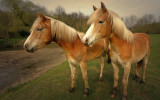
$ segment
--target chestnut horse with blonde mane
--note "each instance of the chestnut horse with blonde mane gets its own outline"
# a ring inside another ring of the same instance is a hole
[[[85,85],[85,89],[84,94],[85,96],[89,94],[89,88],[87,74],[87,62],[94,59],[99,58],[100,60],[101,69],[100,71],[99,80],[102,80],[104,64],[104,62],[108,48],[108,38],[102,39],[91,47],[88,47],[84,46],[82,41],[80,40],[83,38],[84,34],[80,32],[79,32],[62,22],[49,17],[45,16],[40,13],[39,13],[38,17],[33,24],[33,25],[30,31],[31,31],[31,33],[27,39],[24,44],[24,48],[29,52],[34,52],[38,49],[52,42],[53,41],[57,43],[60,47],[64,49],[71,71],[71,87],[69,90],[69,92],[73,92],[75,88],[75,80],[76,66],[79,65],[80,65],[81,70],[83,79],[84,79]]]
[[[144,83],[145,81],[145,75],[146,65],[148,61],[148,57],[150,53],[150,39],[148,35],[144,33],[134,33],[134,34],[129,30],[128,30],[126,26],[119,16],[117,14],[110,10],[106,9],[105,5],[101,2],[101,7],[102,8],[98,9],[94,6],[93,7],[95,11],[93,12],[88,21],[88,24],[91,24],[87,32],[83,38],[83,43],[88,46],[92,45],[101,39],[107,37],[109,38],[109,48],[110,52],[109,53],[114,71],[114,82],[113,89],[111,95],[111,97],[115,97],[116,95],[118,83],[118,75],[119,69],[118,65],[121,65],[124,69],[124,74],[122,82],[124,87],[123,91],[123,95],[122,99],[125,100],[126,100],[127,93],[128,79],[130,73],[131,65],[131,64],[135,63],[136,64],[136,68],[135,81],[139,76],[139,69],[142,68],[142,79],[141,83]]]

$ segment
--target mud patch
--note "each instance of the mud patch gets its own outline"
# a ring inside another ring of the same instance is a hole
[[[32,80],[37,77],[44,73],[50,69],[66,60],[64,52],[60,47],[53,48],[49,47],[50,48],[46,47],[48,48],[43,48],[32,54],[33,53],[28,53],[24,50],[8,51],[4,51],[0,52],[0,93],[2,93],[5,89],[9,87],[13,87],[19,84]]]

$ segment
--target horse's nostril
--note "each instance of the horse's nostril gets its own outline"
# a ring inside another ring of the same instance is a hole
[[[87,42],[85,42],[84,45],[88,47],[89,46]]]
[[[88,39],[86,37],[85,43],[89,42],[88,41]]]
[[[26,49],[26,51],[31,53],[35,52],[35,49],[33,48],[31,49]]]
[[[33,47],[30,51],[32,54],[34,52],[34,48]]]
[[[25,50],[29,49],[28,48],[28,44],[25,44],[24,47]]]

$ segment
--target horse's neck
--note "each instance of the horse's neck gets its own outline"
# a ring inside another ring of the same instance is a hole
[[[117,51],[125,44],[127,44],[127,41],[122,39],[116,35],[112,33],[109,38],[110,43],[112,50],[116,50]]]
[[[77,36],[77,38],[71,42],[63,40],[57,40],[57,44],[63,49],[67,52],[69,53],[74,51],[74,50],[83,46],[83,44],[79,36]]]

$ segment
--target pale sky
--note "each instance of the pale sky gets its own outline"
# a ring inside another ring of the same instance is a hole
[[[153,14],[157,16],[157,17],[160,16],[160,0],[29,0],[36,4],[38,4],[45,7],[46,8],[50,11],[54,11],[57,6],[59,5],[65,8],[66,12],[68,13],[75,12],[79,12],[79,11],[85,14],[86,15],[90,15],[93,11],[93,10],[92,6],[94,5],[98,8],[100,8],[100,2],[103,1],[107,8],[115,12],[120,16],[123,17],[133,15],[135,15],[139,17],[145,14]]]

